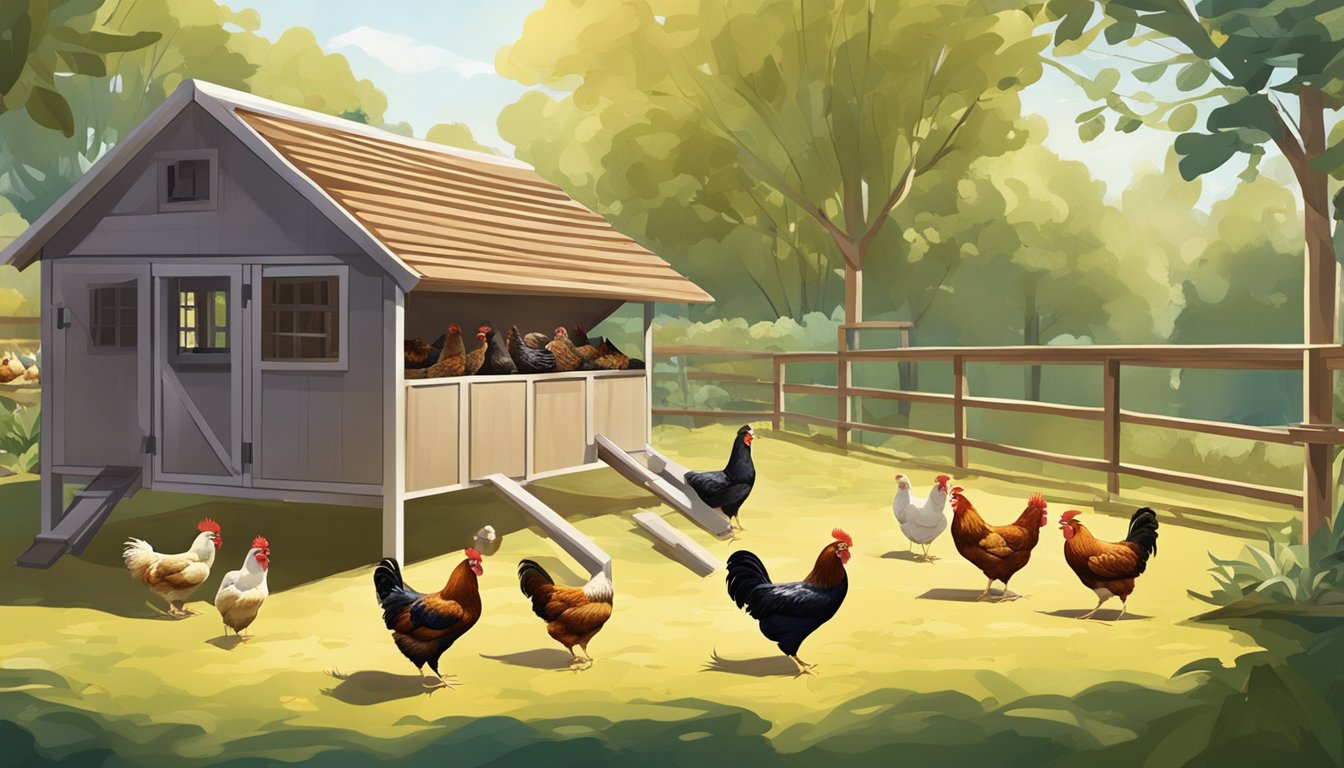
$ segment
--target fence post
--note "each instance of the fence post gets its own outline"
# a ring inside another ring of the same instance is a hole
[[[772,420],[772,431],[779,432],[782,428],[782,416],[784,411],[785,401],[784,387],[785,383],[785,367],[783,361],[779,356],[775,356],[772,360],[774,376],[774,406]]]
[[[849,409],[849,398],[850,366],[847,358],[848,344],[848,330],[842,324],[837,333],[837,444],[841,450],[848,450],[850,416]]]
[[[964,399],[967,390],[964,357],[955,354],[952,359],[953,367],[953,431],[954,463],[957,468],[964,469],[968,467],[967,450],[964,441],[966,436]]]
[[[1304,446],[1303,524],[1302,532],[1304,544],[1329,521],[1333,513],[1332,507],[1333,474],[1331,445],[1325,443],[1306,442]],[[1303,351],[1304,426],[1324,426],[1334,422],[1332,385],[1333,373],[1327,366],[1322,350],[1309,348]]]
[[[1120,360],[1108,357],[1104,363],[1103,386],[1103,458],[1107,464],[1107,499],[1112,499],[1120,494],[1120,434],[1121,422],[1120,389]]]

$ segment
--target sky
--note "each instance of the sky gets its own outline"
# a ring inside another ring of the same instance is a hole
[[[496,51],[518,39],[527,15],[542,4],[542,0],[387,0],[376,4],[361,0],[250,0],[235,6],[256,8],[262,19],[260,32],[273,40],[291,26],[307,26],[326,49],[346,55],[356,76],[372,80],[388,97],[387,122],[409,122],[419,136],[438,121],[467,123],[478,141],[512,155],[512,148],[499,137],[495,120],[501,109],[517,100],[525,88],[493,72]],[[1073,118],[1093,105],[1067,77],[1047,67],[1043,78],[1021,94],[1026,110],[1044,116],[1051,128],[1044,143],[1062,157],[1087,163],[1094,177],[1106,182],[1109,197],[1115,199],[1129,182],[1136,168],[1146,164],[1160,168],[1172,144],[1173,134],[1144,128],[1128,135],[1109,131],[1090,143],[1080,141]],[[1235,161],[1204,178],[1203,208],[1230,192],[1240,168]],[[1100,67],[1103,56],[1091,53],[1073,59],[1081,69]]]

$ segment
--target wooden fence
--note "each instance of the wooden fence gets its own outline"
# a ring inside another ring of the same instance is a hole
[[[1344,347],[1303,345],[1213,345],[950,347],[855,349],[857,332],[873,324],[841,327],[837,352],[772,353],[680,347],[659,349],[660,356],[685,354],[735,359],[770,357],[773,369],[773,403],[767,410],[734,412],[656,408],[654,414],[733,418],[769,418],[776,431],[792,422],[834,429],[841,449],[847,448],[852,431],[908,437],[952,446],[955,467],[967,469],[969,448],[1105,473],[1108,496],[1119,494],[1121,476],[1173,483],[1303,508],[1304,530],[1308,536],[1331,518],[1333,485],[1332,448],[1344,443],[1344,426],[1334,420],[1333,375],[1344,366]],[[1120,391],[1124,369],[1138,367],[1195,369],[1301,371],[1304,385],[1304,418],[1300,423],[1275,427],[1256,426],[1156,415],[1121,408]],[[1304,453],[1304,483],[1301,492],[1122,461],[1119,435],[1125,424],[1154,427],[1303,447]],[[975,396],[967,390],[967,366],[984,364],[1098,366],[1102,373],[1101,406],[1079,406],[1005,398]],[[965,417],[970,409],[1056,416],[1102,423],[1101,458],[1082,456],[996,443],[968,436]],[[852,385],[852,365],[867,362],[950,362],[953,385],[950,394]],[[952,432],[940,432],[856,421],[853,407],[854,397],[944,405],[952,410]],[[835,365],[837,385],[789,384],[787,367],[800,364]],[[836,399],[836,417],[828,418],[788,410],[788,395],[818,395]],[[706,373],[704,379],[722,375]]]

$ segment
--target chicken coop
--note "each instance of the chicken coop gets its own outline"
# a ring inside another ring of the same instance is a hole
[[[83,547],[120,499],[143,488],[258,499],[365,505],[382,509],[384,554],[402,558],[404,501],[465,488],[503,477],[517,483],[598,466],[600,444],[643,453],[651,433],[650,370],[640,369],[407,379],[402,344],[411,337],[435,338],[452,322],[472,330],[482,323],[549,332],[557,326],[593,326],[626,304],[643,305],[643,348],[625,352],[649,360],[653,302],[711,302],[704,291],[519,161],[438,146],[204,83],[188,80],[5,251],[6,262],[21,269],[42,261],[43,384],[41,533],[20,562],[41,567]],[[64,487],[81,483],[72,503],[64,504]]]

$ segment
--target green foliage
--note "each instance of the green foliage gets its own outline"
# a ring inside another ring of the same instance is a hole
[[[69,102],[57,86],[58,75],[68,74],[100,78],[108,73],[106,58],[112,54],[142,49],[160,39],[158,32],[142,31],[125,34],[101,28],[95,19],[103,0],[6,0],[0,7],[0,114],[23,109],[35,124],[69,137],[73,136],[76,124]]]
[[[1210,555],[1214,567],[1209,571],[1219,587],[1209,595],[1192,595],[1219,605],[1233,605],[1247,600],[1276,603],[1344,604],[1344,519],[1343,509],[1329,528],[1324,528],[1311,538],[1309,544],[1294,543],[1299,538],[1293,526],[1269,529],[1265,546],[1246,545],[1238,558],[1226,560]]]
[[[501,153],[496,149],[479,143],[475,138],[468,125],[458,122],[436,124],[429,129],[425,136],[426,141],[487,154],[498,155]]]
[[[0,467],[13,473],[25,473],[33,471],[38,466],[40,434],[40,407],[36,405],[30,406],[15,406],[6,401],[0,401],[0,434]]]

